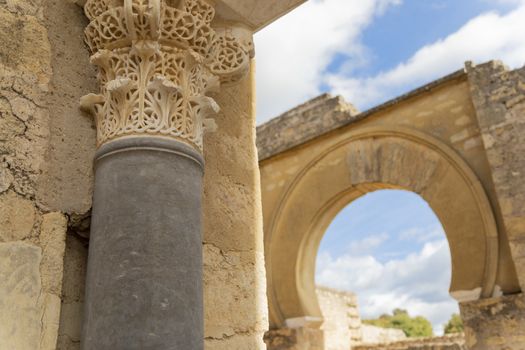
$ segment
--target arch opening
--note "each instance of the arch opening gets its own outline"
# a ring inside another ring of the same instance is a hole
[[[426,201],[416,193],[398,189],[378,189],[360,196],[344,206],[331,220],[321,239],[316,259],[316,272],[315,277],[317,297],[324,321],[322,327],[326,349],[348,348],[353,344],[363,342],[392,341],[401,340],[406,336],[427,336],[443,334],[443,326],[455,313],[459,313],[457,302],[448,293],[451,277],[451,256],[444,230],[439,219]],[[410,316],[421,316],[428,320],[421,329],[406,334],[402,331],[384,331],[371,325],[361,325],[361,319],[377,319],[382,315],[391,314],[395,311],[406,310]]]
[[[458,301],[473,300],[491,296],[494,290],[498,256],[497,228],[489,202],[479,180],[463,159],[446,145],[430,136],[405,128],[392,128],[370,127],[348,134],[345,139],[315,155],[309,163],[300,170],[284,191],[266,227],[265,243],[268,284],[268,296],[271,328],[285,327],[290,321],[300,319],[314,327],[322,325],[322,317],[315,290],[315,262],[320,241],[333,218],[349,203],[367,193],[382,189],[402,189],[418,194],[428,203],[443,225],[450,248],[452,260],[450,292]]]

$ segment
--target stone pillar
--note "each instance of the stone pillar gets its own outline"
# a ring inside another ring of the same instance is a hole
[[[221,107],[221,111],[217,117],[217,131],[206,135],[204,144],[206,169],[204,180],[203,213],[205,340],[205,349],[216,350],[251,350],[266,349],[263,340],[263,334],[268,328],[266,286],[264,263],[262,215],[260,195],[260,183],[257,153],[255,142],[255,104],[254,69],[251,73],[234,86],[224,87],[214,97]]]
[[[206,95],[219,89],[220,84],[236,82],[248,71],[252,52],[251,33],[241,27],[221,24],[213,25],[214,7],[205,0],[87,0],[84,10],[91,22],[86,29],[86,41],[92,53],[91,60],[99,69],[100,94],[89,94],[82,99],[81,106],[95,115],[97,129],[98,149],[95,159],[95,185],[88,265],[82,347],[86,350],[177,349],[203,349],[202,239],[201,234],[201,200],[203,165],[202,148],[204,131],[214,126],[212,117],[219,109],[217,103]]]
[[[477,66],[468,63],[467,68],[473,103],[475,107],[483,142],[491,169],[494,186],[498,199],[498,206],[503,219],[503,226],[500,234],[507,236],[521,290],[525,291],[525,204],[525,187],[524,183],[525,165],[525,67],[514,70],[509,70],[500,62],[491,62]]]
[[[513,295],[460,303],[460,310],[465,330],[466,344],[469,350],[520,350],[524,348],[525,340],[525,298],[523,294]]]

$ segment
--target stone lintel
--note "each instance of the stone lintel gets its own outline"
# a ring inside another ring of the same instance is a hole
[[[223,20],[243,23],[249,27],[255,32],[261,30],[272,22],[283,16],[305,2],[306,0],[225,0],[219,0],[216,4],[217,17]]]
[[[260,30],[267,26],[274,21],[291,11],[305,2],[307,0],[266,0],[262,1],[258,0],[218,0],[215,6],[217,19],[224,21],[229,21],[243,23],[255,32]],[[87,0],[74,0],[75,3],[82,7],[84,6]]]

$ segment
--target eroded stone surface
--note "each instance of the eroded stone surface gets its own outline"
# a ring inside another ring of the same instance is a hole
[[[64,263],[65,241],[67,228],[67,219],[62,213],[50,213],[44,215],[41,225],[40,238],[41,246],[43,250],[42,267],[42,282],[43,288],[46,292],[54,294],[56,296],[60,296],[62,290],[62,286]]]
[[[508,237],[521,288],[525,290],[525,204],[525,187],[523,183],[525,172],[525,116],[525,68],[510,71],[500,62],[492,62],[487,64],[476,66],[468,65],[469,79],[472,95],[478,118],[483,142],[492,171],[492,179],[498,198],[498,202],[503,218],[502,234]]]
[[[472,302],[460,303],[460,309],[465,329],[466,344],[470,350],[519,350],[523,349],[525,342],[525,298],[523,294],[517,294],[498,298],[486,299]]]
[[[8,192],[0,196],[0,241],[14,241],[26,239],[31,235],[35,223],[36,213],[36,208],[32,202],[13,192]]]
[[[222,108],[217,118],[217,132],[207,134],[204,139],[204,149],[206,168],[204,180],[203,213],[204,271],[205,349],[223,349],[227,350],[264,349],[263,335],[268,326],[265,281],[261,210],[260,205],[260,187],[255,144],[255,125],[254,100],[251,77],[243,79],[238,85],[223,88],[220,93],[213,96]]]
[[[11,243],[0,243],[0,348],[5,349],[30,350],[40,349],[41,321],[41,310],[39,305],[41,294],[40,270],[41,251],[39,247],[25,243],[15,242]]]
[[[14,179],[14,178],[9,169],[8,170],[6,166],[4,162],[4,164],[0,164],[0,194],[8,190],[12,183]]]
[[[269,350],[324,350],[324,340],[323,331],[319,329],[301,327],[303,328],[283,328],[275,330],[271,330],[266,333],[264,337],[264,340]]]
[[[333,97],[326,94],[309,101],[257,127],[257,143],[259,160],[263,160],[286,150],[304,143],[327,132],[352,121],[358,113],[357,109],[350,104],[345,102],[341,96]]]
[[[407,339],[402,341],[390,342],[379,344],[359,344],[351,348],[354,350],[468,350],[465,344],[465,339],[463,334],[454,334],[450,335],[446,335],[441,337],[425,338],[417,338]]]
[[[321,327],[324,333],[325,350],[329,350],[350,349],[351,344],[362,340],[361,330],[362,326],[357,303],[357,296],[350,292],[339,291],[323,287],[317,287],[316,292],[324,321]]]

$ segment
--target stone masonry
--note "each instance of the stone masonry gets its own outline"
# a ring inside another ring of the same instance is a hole
[[[486,150],[488,160],[492,169],[492,177],[498,197],[498,204],[501,211],[521,289],[525,290],[525,187],[522,182],[525,171],[525,69],[509,70],[500,62],[496,61],[477,66],[467,64],[468,75],[472,93],[472,99],[476,109],[483,142]]]

